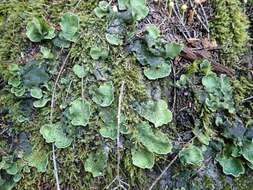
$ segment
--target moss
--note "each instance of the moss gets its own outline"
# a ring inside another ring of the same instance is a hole
[[[214,182],[213,181],[210,177],[205,175],[204,178],[203,183],[204,181],[204,186],[206,189],[210,189],[210,190],[214,188]]]
[[[53,171],[53,167],[52,162],[50,162],[51,159],[49,158],[49,162],[47,167],[47,171],[44,173],[36,172],[38,171],[34,168],[30,168],[30,172],[28,173],[22,173],[22,178],[17,184],[15,188],[18,189],[28,189],[32,190],[41,189],[46,189],[52,185],[53,184],[55,184],[54,180]],[[27,125],[26,126],[26,130],[30,135],[30,136],[29,140],[32,146],[34,146],[42,148],[48,152],[50,151],[50,145],[45,143],[44,140],[38,131],[38,126],[42,125],[37,123],[36,124],[32,123]],[[28,128],[29,129],[31,130],[29,132]],[[37,128],[37,130],[34,129]]]
[[[213,0],[214,13],[214,17],[211,23],[211,29],[212,37],[216,39],[218,43],[222,46],[221,54],[221,58],[224,64],[229,66],[233,66],[243,52],[247,49],[245,48],[249,38],[247,31],[249,27],[249,23],[248,19],[245,15],[242,3],[238,0]]]
[[[237,178],[235,178],[234,183],[235,181],[235,185],[238,189],[239,190],[252,190],[253,188],[253,181],[248,179],[251,179],[253,176],[251,171],[247,171],[247,174],[244,175]]]
[[[240,79],[232,81],[234,94],[234,98],[236,106],[237,107],[239,116],[242,118],[244,123],[247,123],[252,120],[252,115],[251,117],[253,110],[253,102],[250,100],[247,101],[247,98],[251,97],[253,93],[253,83],[248,79],[244,77],[240,77]]]
[[[123,107],[123,111],[127,118],[128,118],[128,122],[131,126],[139,122],[140,120],[139,116],[137,114],[131,107],[131,105],[135,102],[141,102],[147,99],[147,94],[146,89],[143,82],[140,68],[135,61],[131,56],[127,57],[123,57],[126,55],[122,55],[122,57],[118,59],[118,61],[114,63],[114,69],[112,74],[115,87],[115,89],[120,89],[120,87],[123,81],[125,82],[125,86],[123,102],[122,107]],[[119,94],[119,90],[117,90],[116,94],[117,98]]]
[[[30,17],[34,14],[39,14],[43,13],[45,5],[47,4],[47,1],[41,0],[35,2],[37,3],[33,3],[26,1],[22,1],[15,0],[11,1],[5,1],[1,2],[0,7],[0,14],[3,20],[0,26],[0,31],[2,35],[1,37],[0,52],[0,58],[1,62],[6,63],[12,63],[13,61],[17,61],[20,55],[22,56],[22,52],[24,51],[26,39],[24,36],[25,31],[26,23]]]
[[[15,100],[15,98],[12,94],[7,91],[5,92],[0,92],[0,115],[1,117],[0,122],[4,125],[0,125],[0,128],[8,128],[10,124],[15,125],[15,123],[20,114],[20,101]],[[5,109],[7,114],[3,115],[1,115],[1,112],[4,112]],[[10,106],[11,105],[13,106]]]

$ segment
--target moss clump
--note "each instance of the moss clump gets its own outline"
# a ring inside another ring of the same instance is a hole
[[[240,78],[241,79],[232,81],[233,82],[234,96],[235,101],[237,109],[238,109],[238,114],[243,120],[246,124],[250,123],[252,119],[253,105],[252,99],[250,97],[252,96],[253,92],[253,86],[252,82],[248,79],[244,77],[240,77]]]
[[[114,63],[115,68],[113,70],[113,74],[112,72],[115,89],[120,89],[120,87],[123,81],[125,82],[125,89],[123,103],[123,110],[128,120],[129,124],[133,125],[139,123],[140,119],[138,115],[131,107],[132,104],[137,101],[140,102],[144,101],[147,97],[147,94],[146,89],[143,82],[140,68],[138,66],[135,61],[131,56],[127,57],[123,57],[118,60],[118,62]],[[116,95],[118,98],[119,93],[117,90],[117,95]]]
[[[37,14],[42,14],[44,10],[45,5],[49,3],[45,0],[39,0],[35,2],[31,2],[15,0],[11,1],[3,0],[0,5],[0,31],[2,35],[1,37],[0,50],[0,61],[3,63],[13,63],[13,61],[17,61],[20,56],[20,54],[23,59],[26,42],[26,38],[24,36],[25,31],[26,23],[31,16]]]
[[[248,19],[244,13],[241,2],[238,0],[213,0],[214,13],[214,17],[211,25],[212,37],[216,39],[218,43],[222,46],[221,57],[223,63],[229,66],[233,66],[233,62],[238,61],[238,57],[246,50],[246,45],[249,39],[249,36],[246,30],[249,28],[249,23]]]
[[[235,181],[235,186],[236,186],[238,190],[249,190],[253,189],[253,181],[248,179],[251,179],[253,176],[251,171],[248,171],[247,174],[242,176],[238,178],[235,178],[234,183]]]

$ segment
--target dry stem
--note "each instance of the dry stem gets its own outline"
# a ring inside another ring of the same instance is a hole
[[[119,99],[118,104],[117,121],[117,141],[116,145],[117,149],[117,161],[116,176],[113,180],[105,189],[109,189],[110,186],[114,183],[118,184],[117,185],[117,186],[113,188],[114,190],[118,189],[122,189],[126,190],[125,186],[129,187],[129,185],[125,182],[121,180],[120,173],[120,163],[121,159],[120,150],[120,128],[121,116],[122,104],[124,95],[125,81],[122,81],[120,89]]]

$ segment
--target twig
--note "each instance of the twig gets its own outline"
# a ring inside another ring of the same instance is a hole
[[[119,99],[118,106],[117,121],[117,176],[121,175],[120,174],[120,156],[121,158],[120,153],[120,126],[121,114],[122,100],[123,102],[124,88],[125,82],[123,81],[121,85]]]
[[[82,75],[81,82],[81,92],[82,100],[84,103],[84,78]],[[84,66],[82,62],[82,67],[84,70]]]
[[[55,81],[52,94],[51,103],[50,119],[51,125],[53,121],[53,115],[55,100],[55,94],[58,82],[65,66],[70,55],[70,52],[69,52],[64,61],[57,76],[56,81]],[[53,163],[54,169],[54,173],[56,181],[56,184],[57,190],[61,190],[60,187],[58,171],[57,166],[55,152],[55,146],[56,145],[52,144]]]
[[[74,12],[81,2],[83,0],[79,0],[74,7],[73,12]]]
[[[105,189],[109,189],[112,185],[112,184],[116,183],[118,185],[112,189],[114,190],[119,189],[121,189],[119,188],[126,190],[125,186],[129,187],[129,185],[125,182],[121,180],[120,173],[120,163],[121,159],[120,150],[120,132],[121,114],[122,105],[124,93],[125,82],[123,81],[122,81],[120,89],[119,100],[118,104],[117,121],[117,141],[116,145],[117,149],[117,161],[116,176],[113,180]]]
[[[208,39],[209,37],[209,32],[208,23],[205,12],[202,5],[200,3],[201,9],[202,13],[203,11],[204,17],[206,24],[204,22],[200,17],[198,13],[195,8],[194,4],[193,4],[192,0],[190,0],[190,2],[191,6],[196,13],[197,18],[200,22],[207,32],[208,34]]]
[[[60,190],[60,187],[59,178],[57,166],[56,159],[55,151],[55,147],[54,143],[52,143],[52,147],[53,161],[54,175],[56,180],[56,184],[57,190]]]
[[[198,19],[208,33],[209,35],[209,30],[208,26],[205,26],[207,25],[203,22],[198,13],[196,15]]]
[[[191,38],[191,36],[188,30],[185,25],[185,23],[184,23],[182,18],[180,17],[178,12],[176,11],[179,10],[177,3],[176,1],[175,3],[175,7],[171,8],[173,9],[173,11],[178,19],[185,30],[187,38],[185,39],[190,38]],[[184,36],[185,36],[184,32],[182,32]],[[177,10],[175,8],[176,6]]]
[[[173,100],[173,105],[172,109],[173,115],[174,120],[175,120],[176,114],[176,110],[175,112],[176,107],[177,95],[177,90],[175,86],[176,84],[176,75],[175,71],[174,64],[172,64],[173,78],[174,88],[173,86],[174,91],[173,89],[174,93]]]
[[[148,190],[152,190],[154,187],[162,177],[167,171],[171,166],[178,158],[179,156],[179,152],[171,161],[162,172],[155,180],[151,185]],[[181,151],[185,149],[196,137],[195,135],[194,137],[189,140],[183,147],[181,150]]]
[[[250,96],[250,97],[243,99],[242,102],[243,103],[252,99],[253,99],[253,96]]]
[[[67,100],[67,98],[69,94],[70,90],[73,80],[71,80],[67,89],[67,91],[66,95],[64,99],[64,104]]]
[[[208,38],[210,38],[209,29],[208,24],[209,26],[207,16],[204,9],[202,4],[200,4],[201,9],[203,13],[206,24],[206,25],[208,29]]]
[[[4,134],[7,130],[9,130],[8,126],[7,128],[4,128],[0,133],[0,135]],[[0,126],[1,126],[1,125],[0,124]]]
[[[152,184],[149,189],[150,190],[154,189],[153,188],[161,178],[166,172],[174,162],[178,159],[179,155],[177,154],[171,161],[167,166],[162,172],[156,179]]]
[[[109,188],[116,180],[116,178],[114,178],[110,183],[110,184],[105,187],[105,189],[109,189]]]
[[[55,95],[57,86],[61,75],[65,66],[70,55],[70,52],[69,52],[64,61],[57,76],[56,80],[54,84],[52,95],[51,102],[51,106],[50,119],[51,123],[53,120],[53,115],[55,100]]]

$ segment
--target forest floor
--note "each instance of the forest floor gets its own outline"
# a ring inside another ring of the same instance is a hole
[[[114,189],[159,190],[253,190],[253,58],[252,50],[253,2],[237,0],[114,0],[107,1],[89,0],[1,0],[0,5],[0,184],[0,190],[87,190]]]

